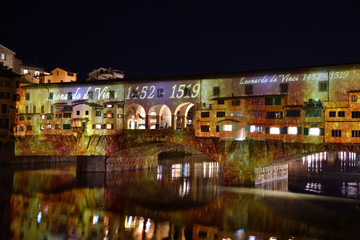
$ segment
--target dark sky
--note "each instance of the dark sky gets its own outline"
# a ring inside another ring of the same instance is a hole
[[[102,1],[64,1],[39,2],[33,1],[8,3],[0,32],[0,43],[16,52],[23,61],[41,66],[48,70],[58,66],[66,67],[85,76],[89,71],[101,66],[124,70],[127,77],[136,77],[249,70],[257,69],[360,62],[360,8],[350,2],[344,1],[331,2],[327,1],[252,1],[230,0],[215,1],[207,0],[178,0],[158,1],[154,0]]]

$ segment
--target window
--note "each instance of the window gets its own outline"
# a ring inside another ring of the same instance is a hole
[[[163,88],[159,88],[158,90],[157,88],[157,97],[163,97],[164,95],[164,89]]]
[[[336,112],[334,111],[330,111],[329,113],[329,117],[336,117]]]
[[[233,117],[234,116],[234,112],[230,112],[229,115],[229,116]]]
[[[1,57],[0,55],[1,60],[6,60],[6,54],[5,53],[1,53]]]
[[[201,132],[209,132],[209,126],[205,125],[201,125]]]
[[[51,120],[52,118],[52,116],[51,115],[47,115],[46,118],[47,120]]]
[[[282,115],[284,114],[281,112],[266,112],[266,118],[269,119],[282,119],[283,117]]]
[[[108,118],[113,118],[114,114],[112,113],[107,113],[106,116]]]
[[[33,109],[33,113],[36,113],[36,106],[34,104]]]
[[[263,103],[263,99],[261,98],[253,98],[252,101],[252,105],[262,105]]]
[[[225,124],[224,126],[223,124],[223,131],[236,131],[236,125],[229,125]]]
[[[25,113],[28,113],[29,107],[27,105],[25,108]]]
[[[27,120],[31,120],[31,116],[27,116]]]
[[[305,116],[308,117],[321,117],[322,110],[320,109],[307,109],[305,112]]]
[[[89,115],[89,111],[87,111],[89,110],[85,111],[85,115]]]
[[[94,124],[93,127],[93,129],[102,129],[102,125],[100,124]]]
[[[253,125],[249,126],[245,126],[245,132],[250,132],[252,133],[261,132],[263,131],[263,127],[262,126],[258,126]]]
[[[331,130],[331,133],[332,137],[341,137],[341,130]]]
[[[23,74],[25,75],[29,73],[29,70],[27,69],[23,69]]]
[[[360,130],[352,130],[352,137],[360,137]]]
[[[7,104],[2,104],[2,108],[1,113],[3,114],[7,114]]]
[[[90,91],[88,93],[88,99],[91,99],[92,101],[93,97],[93,93],[94,92]]]
[[[44,120],[45,119],[45,115],[41,115],[41,119]]]
[[[24,121],[25,117],[24,116],[20,116],[19,119],[19,121]]]
[[[288,127],[288,132],[287,133],[291,135],[297,135],[298,133],[298,127]]]
[[[115,91],[109,91],[109,99],[115,99]]]
[[[240,111],[236,111],[235,114],[235,116],[240,117]]]
[[[75,112],[78,114],[76,115],[80,115],[80,111]]]
[[[281,105],[281,98],[279,97],[275,97],[275,105]]]
[[[49,100],[53,100],[53,92],[49,92],[48,100],[49,98]]]
[[[360,111],[352,111],[352,118],[360,118]]]
[[[22,126],[20,126],[20,132],[23,132],[24,131],[24,127]]]
[[[300,117],[300,110],[287,110],[286,113],[286,117]]]
[[[271,134],[280,134],[280,128],[278,127],[270,127],[269,132]]]
[[[61,125],[59,124],[55,124],[55,129],[57,130],[61,129]]]
[[[96,116],[101,116],[101,111],[96,111]]]
[[[71,118],[72,113],[63,113],[63,118]]]
[[[345,117],[345,111],[338,111],[338,117]]]
[[[35,76],[39,76],[40,75],[40,71],[36,70],[34,73]]]
[[[113,129],[113,124],[106,124],[106,129]]]
[[[219,99],[218,101],[218,105],[222,105],[226,102],[222,99]]]
[[[52,127],[51,124],[46,124],[45,127],[45,129],[50,130],[51,130]]]
[[[220,88],[218,86],[214,86],[216,87],[213,87],[213,96],[219,96],[220,94]]]
[[[44,106],[42,104],[41,109],[41,113],[44,113]]]
[[[67,95],[67,100],[72,100],[72,92],[68,92]]]
[[[235,100],[233,101],[232,102],[232,106],[240,106],[240,100]]]
[[[324,92],[328,91],[328,82],[326,81],[319,81],[318,91],[320,92]]]
[[[26,93],[25,98],[25,100],[30,100],[30,93]]]
[[[132,93],[132,98],[138,98],[139,96],[138,89],[134,89]]]
[[[357,102],[357,95],[352,95],[351,98],[352,103],[353,102]]]
[[[70,105],[64,105],[63,108],[64,111],[72,111],[72,106]]]
[[[4,86],[7,87],[11,87],[11,82],[9,81],[4,81]]]
[[[32,131],[32,125],[27,125],[26,127],[27,131]]]
[[[252,94],[253,94],[253,85],[245,85],[245,94],[249,95]]]
[[[68,130],[71,129],[71,125],[69,124],[63,124],[63,128],[64,130]]]
[[[320,128],[310,128],[308,131],[308,135],[313,136],[320,136]],[[305,128],[304,130],[304,136],[305,134]]]
[[[221,117],[225,117],[225,112],[216,112],[216,117],[219,117],[217,118]]]
[[[267,97],[265,99],[265,105],[273,105],[273,98]]]
[[[289,127],[281,127],[280,130],[280,134],[287,134],[288,128]]]
[[[280,93],[288,93],[288,83],[280,83]]]

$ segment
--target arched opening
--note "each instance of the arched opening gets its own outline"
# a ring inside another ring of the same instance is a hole
[[[151,129],[166,129],[171,127],[172,126],[171,117],[171,112],[170,108],[166,105],[159,105],[161,104],[153,106],[149,109],[148,116],[148,128]]]
[[[131,105],[127,107],[125,114],[126,118],[126,124],[125,128],[128,129],[146,129],[146,114],[145,110],[141,105],[137,104],[131,104]]]
[[[188,103],[183,103],[178,106],[175,111],[174,114],[175,122],[174,120],[175,128],[176,129],[187,129],[191,130],[194,129],[194,124],[195,108],[193,103],[192,103],[186,102]]]

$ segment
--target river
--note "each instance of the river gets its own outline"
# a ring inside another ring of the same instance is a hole
[[[357,239],[360,234],[360,156],[354,153],[335,152],[313,154],[298,159],[289,164],[289,179],[260,185],[249,188],[223,186],[222,166],[203,156],[189,156],[160,158],[158,167],[153,169],[107,173],[99,173],[77,174],[75,165],[71,163],[65,164],[25,165],[4,166],[0,168],[1,238],[6,239],[151,239],[171,239],[175,240],[202,239],[252,239]]]

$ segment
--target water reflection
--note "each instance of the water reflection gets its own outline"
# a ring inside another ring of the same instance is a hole
[[[321,152],[302,157],[301,161],[297,161],[290,164],[289,169],[289,191],[311,193],[330,196],[336,196],[360,199],[360,176],[359,172],[360,170],[359,166],[360,162],[359,154],[350,152]]]
[[[9,202],[2,214],[9,222],[1,227],[7,239],[132,239],[138,240],[163,239],[185,240],[192,239],[341,239],[355,238],[359,235],[360,215],[358,201],[298,194],[286,192],[287,187],[291,185],[291,181],[274,182],[261,189],[223,187],[222,170],[220,165],[207,159],[186,158],[162,160],[157,168],[148,170],[111,173],[75,174],[75,168],[71,167],[40,171],[16,171],[9,175],[12,180],[12,185],[2,197],[2,202]],[[359,187],[347,183],[345,187]],[[298,166],[297,172],[306,171]],[[300,165],[305,166],[307,172],[307,162],[303,165],[301,159]],[[323,170],[327,168],[324,160]],[[319,189],[318,185],[311,188]],[[1,189],[6,189],[3,184]]]

